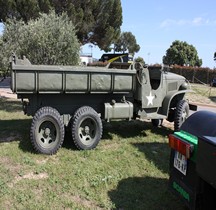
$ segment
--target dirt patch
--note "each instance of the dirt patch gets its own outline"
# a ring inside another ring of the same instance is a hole
[[[4,166],[8,171],[10,174],[14,175],[19,173],[21,168],[23,167],[19,164],[15,163],[8,157],[1,157],[0,161],[0,165],[4,165]]]
[[[44,173],[36,174],[32,172],[29,173],[22,176],[16,176],[12,182],[8,184],[10,186],[8,187],[13,187],[15,184],[24,179],[35,180],[47,179],[49,177],[47,173]]]
[[[48,159],[44,159],[42,160],[38,160],[34,161],[37,163],[35,164],[42,165],[43,165],[47,163]]]

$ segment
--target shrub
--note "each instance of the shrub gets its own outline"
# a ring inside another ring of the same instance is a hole
[[[27,24],[20,20],[9,19],[6,21],[4,30],[3,34],[0,38],[0,69],[6,70],[8,68],[9,58],[12,52],[15,52],[18,57],[25,55],[33,64],[73,65],[78,64],[79,60],[79,54],[80,46],[77,38],[75,34],[74,24],[69,20],[68,16],[64,12],[61,16],[56,15],[54,11],[51,11],[50,14],[40,14],[39,18],[35,20],[30,20]]]

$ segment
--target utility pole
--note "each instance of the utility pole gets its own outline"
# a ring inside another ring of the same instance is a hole
[[[149,64],[150,54],[152,53],[148,52],[147,56],[148,54],[148,66]]]

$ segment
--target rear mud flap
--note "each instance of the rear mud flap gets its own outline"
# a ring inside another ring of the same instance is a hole
[[[176,196],[182,200],[185,206],[186,206],[191,210],[195,210],[196,208],[196,198],[197,196],[195,190],[190,188],[189,186],[184,184],[181,180],[177,179],[176,177],[171,175],[169,181],[169,188],[174,194]]]
[[[183,174],[177,170],[174,166],[174,162],[175,150],[171,149],[170,160],[170,173],[169,184],[169,188],[177,198],[181,199],[181,200],[184,204],[186,206],[191,210],[195,210],[196,208],[198,195],[200,192],[200,179],[197,174],[196,171],[196,165],[193,161],[189,160],[188,159],[187,166],[187,170],[186,175]]]
[[[193,111],[197,111],[197,105],[193,104],[189,104],[189,109]]]

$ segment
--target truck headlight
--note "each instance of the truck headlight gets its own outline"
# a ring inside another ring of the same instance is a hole
[[[187,82],[185,82],[180,86],[180,90],[184,90],[188,89],[188,85]]]

